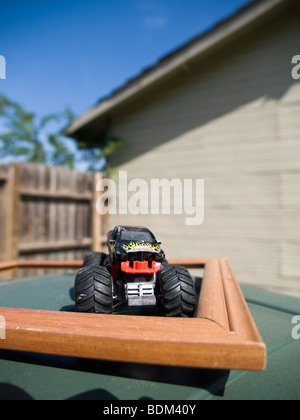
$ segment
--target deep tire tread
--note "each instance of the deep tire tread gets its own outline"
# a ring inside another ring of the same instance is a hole
[[[113,306],[113,298],[112,287],[113,283],[112,278],[107,268],[103,266],[91,267],[93,266],[88,266],[82,268],[78,273],[75,280],[75,303],[77,312],[88,312],[106,314],[111,314]]]
[[[170,266],[164,265],[163,269],[160,273],[159,278],[160,296],[158,308],[161,315],[169,317],[191,317],[194,315],[196,304],[196,295],[194,283],[192,278],[188,271],[184,267]]]

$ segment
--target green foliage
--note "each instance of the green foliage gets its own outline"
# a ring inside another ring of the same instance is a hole
[[[107,141],[105,146],[102,150],[102,156],[106,158],[110,158],[118,149],[126,144],[126,142],[124,139],[115,137],[116,138],[112,138]]]
[[[100,137],[96,143],[92,144],[83,140],[76,142],[65,138],[61,133],[61,127],[69,124],[74,117],[72,110],[68,107],[62,112],[39,117],[33,113],[27,111],[19,104],[10,100],[5,95],[0,95],[0,159],[7,158],[14,160],[16,159],[25,162],[40,163],[55,166],[61,166],[73,169],[76,164],[80,164],[88,171],[111,171],[110,162],[110,157],[126,142],[118,138],[110,138],[104,142]]]
[[[117,137],[109,138],[105,141],[105,140],[99,138],[99,143],[102,147],[82,141],[78,142],[78,146],[81,151],[81,155],[86,162],[89,162],[88,171],[100,171],[105,170],[108,174],[113,172],[113,168],[111,164],[111,158],[120,148],[126,144],[126,140]]]
[[[70,168],[74,168],[74,157],[72,153],[66,145],[64,140],[59,131],[51,134],[47,133],[48,125],[55,123],[69,123],[73,116],[69,108],[60,113],[52,114],[39,118],[33,113],[27,111],[17,103],[12,101],[5,96],[0,95],[0,120],[4,123],[5,131],[0,134],[0,158],[21,158],[22,161],[36,163],[48,164],[56,166],[62,166]]]

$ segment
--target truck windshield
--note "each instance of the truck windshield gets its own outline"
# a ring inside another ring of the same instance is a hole
[[[151,233],[150,232],[142,231],[122,231],[121,236],[121,241],[126,241],[145,242],[149,242],[151,243],[155,241],[155,239]]]

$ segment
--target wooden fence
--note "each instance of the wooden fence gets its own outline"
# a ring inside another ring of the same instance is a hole
[[[11,165],[0,165],[0,261],[23,260],[31,259],[42,260],[72,260],[81,259],[88,250],[100,251],[105,243],[105,234],[109,227],[108,217],[99,215],[96,210],[96,201],[98,197],[96,191],[96,183],[103,176],[99,173],[84,174],[61,168],[53,168],[40,165],[15,163]]]

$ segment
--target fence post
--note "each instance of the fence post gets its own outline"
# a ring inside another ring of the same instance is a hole
[[[94,193],[94,198],[92,202],[92,236],[93,242],[92,240],[93,251],[96,252],[100,252],[102,249],[102,220],[103,216],[102,215],[98,213],[96,205],[97,201],[101,194],[102,193],[97,191],[97,186],[98,182],[103,178],[102,174],[98,172],[97,171],[94,175],[94,188],[93,195]]]
[[[9,172],[9,176],[7,184],[6,197],[6,223],[5,246],[5,257],[6,261],[18,260],[19,256],[19,251],[18,247],[19,243],[19,221],[20,213],[19,215],[20,203],[19,189],[20,179],[20,173],[21,167],[19,163],[15,163],[10,166]]]

